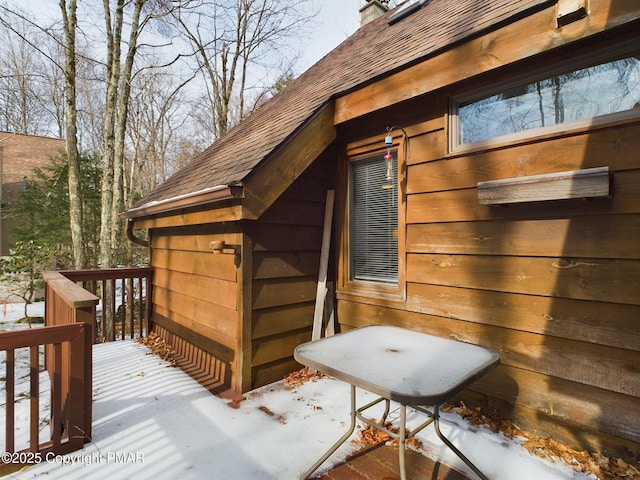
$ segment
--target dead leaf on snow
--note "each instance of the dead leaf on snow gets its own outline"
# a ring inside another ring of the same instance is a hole
[[[371,425],[367,424],[365,427],[359,428],[359,433],[357,438],[352,440],[351,442],[364,448],[384,443],[390,442],[394,445],[398,445],[399,441],[386,433]],[[406,440],[406,444],[411,446],[418,450],[422,448],[422,443],[417,437],[411,437]],[[399,433],[399,428],[394,426],[391,422],[387,422],[383,425],[386,429],[394,433]],[[411,432],[407,429],[407,435]],[[377,420],[371,419],[375,422]]]
[[[526,431],[509,421],[502,419],[496,414],[484,415],[479,408],[470,409],[462,401],[459,406],[444,405],[441,410],[456,413],[473,425],[482,425],[494,432],[500,432],[511,438],[524,438],[521,445],[531,453],[539,457],[553,462],[560,461],[576,471],[596,476],[600,480],[640,480],[640,470],[621,459],[612,459],[599,453],[592,453],[565,445],[552,437],[544,437]]]
[[[149,353],[157,355],[164,360],[168,362],[172,366],[176,367],[176,362],[175,357],[176,351],[161,338],[161,337],[154,333],[150,333],[148,336],[139,338],[136,341],[146,346],[152,351]]]
[[[285,423],[286,425],[286,421],[284,417],[280,415],[276,415],[272,410],[265,406],[260,406],[259,409],[268,415],[277,418],[280,423],[284,425]]]
[[[321,378],[328,378],[328,376],[324,374],[308,368],[304,368],[293,372],[288,375],[284,378],[284,386],[285,390],[292,390],[300,386],[309,381],[315,381]]]

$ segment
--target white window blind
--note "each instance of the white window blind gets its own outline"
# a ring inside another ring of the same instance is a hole
[[[398,191],[397,156],[394,152],[391,180],[387,180],[387,169],[383,154],[350,162],[351,192],[351,279],[356,280],[378,282],[398,285]]]

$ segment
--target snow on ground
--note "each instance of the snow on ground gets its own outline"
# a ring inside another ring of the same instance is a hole
[[[28,325],[16,323],[16,320],[21,319],[24,315],[24,309],[25,305],[22,303],[0,303],[0,331],[13,330],[17,329],[28,328]],[[27,306],[27,311],[30,317],[44,317],[44,302],[36,302]]]
[[[282,381],[248,393],[238,409],[231,408],[225,400],[212,395],[187,375],[149,352],[147,348],[133,341],[123,341],[94,346],[94,370],[93,441],[82,450],[65,456],[51,457],[7,478],[28,479],[44,476],[49,479],[193,479],[248,480],[271,479],[285,480],[297,478],[345,432],[349,423],[349,386],[343,382],[328,378],[308,382],[292,390],[285,389]],[[455,414],[443,414],[442,431],[493,480],[582,480],[592,478],[578,473],[559,463],[553,464],[530,454],[515,441],[477,426],[472,426]],[[473,476],[459,459],[444,446],[429,426],[417,436],[423,443],[422,453]],[[341,462],[358,447],[347,441],[318,471],[318,475]],[[373,399],[371,394],[359,390],[358,404]],[[4,424],[4,400],[0,409]]]
[[[15,419],[23,418],[28,419],[30,407],[28,397],[30,388],[29,381],[29,369],[30,353],[28,347],[15,350],[15,397],[20,400],[15,405]],[[16,321],[24,317],[24,303],[1,303],[0,308],[0,331],[8,331],[28,329],[29,325],[25,323],[17,323]],[[6,403],[5,384],[5,363],[6,355],[4,351],[0,351],[0,377],[2,381],[0,385],[0,430],[2,434],[0,440],[0,449],[5,452],[5,424],[6,420],[4,412]],[[40,379],[40,406],[41,430],[49,427],[45,420],[49,417],[50,405],[50,390],[48,374],[41,370]],[[20,425],[16,423],[15,445],[18,450],[28,447],[29,429],[27,424]],[[30,317],[44,317],[44,302],[39,302],[27,306],[27,311]],[[44,350],[41,346],[40,351],[41,365],[43,364]],[[31,328],[36,328],[43,325],[34,323]]]

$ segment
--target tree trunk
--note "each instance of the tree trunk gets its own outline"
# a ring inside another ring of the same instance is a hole
[[[109,0],[103,0],[107,38],[107,88],[105,104],[105,120],[103,130],[103,153],[102,174],[100,240],[99,257],[98,261],[100,268],[112,268],[115,264],[113,252],[111,247],[112,229],[111,215],[113,202],[114,182],[114,161],[116,145],[116,122],[120,76],[121,70],[120,66],[121,44],[125,0],[118,0],[116,5],[115,16],[112,24],[110,5]],[[115,313],[112,308],[114,292],[110,282],[104,282],[103,286],[104,290],[103,295],[104,300],[102,315],[105,320],[106,331],[102,332],[104,341],[110,341],[115,334],[113,321]]]
[[[122,73],[122,87],[119,98],[119,103],[117,111],[116,130],[113,169],[113,197],[111,205],[110,224],[111,233],[110,242],[110,249],[112,254],[118,250],[119,237],[122,232],[120,214],[123,208],[123,173],[125,142],[125,138],[128,116],[128,109],[130,101],[133,65],[137,48],[137,42],[140,31],[140,15],[146,0],[136,0],[134,7],[127,53],[124,69]]]
[[[86,267],[82,221],[82,206],[80,194],[80,173],[78,155],[77,126],[76,85],[75,32],[77,25],[77,5],[76,0],[70,0],[68,4],[65,0],[60,0],[60,6],[63,19],[65,48],[65,91],[66,113],[65,118],[66,140],[66,150],[69,169],[68,175],[69,195],[70,222],[75,268],[81,269]]]
[[[116,120],[118,92],[120,77],[120,63],[121,41],[124,10],[124,0],[118,0],[114,22],[112,27],[109,0],[103,1],[107,34],[107,90],[105,106],[105,121],[103,129],[103,138],[104,148],[102,169],[101,212],[100,246],[99,253],[99,264],[101,268],[110,268],[114,266],[113,252],[111,247],[112,231],[112,223],[111,219],[112,211],[114,184],[114,161],[116,137]]]

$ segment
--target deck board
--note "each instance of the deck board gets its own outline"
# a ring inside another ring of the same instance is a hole
[[[319,480],[399,480],[398,459],[398,446],[379,445],[367,449],[351,457],[347,461],[322,475]],[[406,459],[407,480],[471,480],[467,476],[448,467],[432,460],[410,449],[406,449]]]

